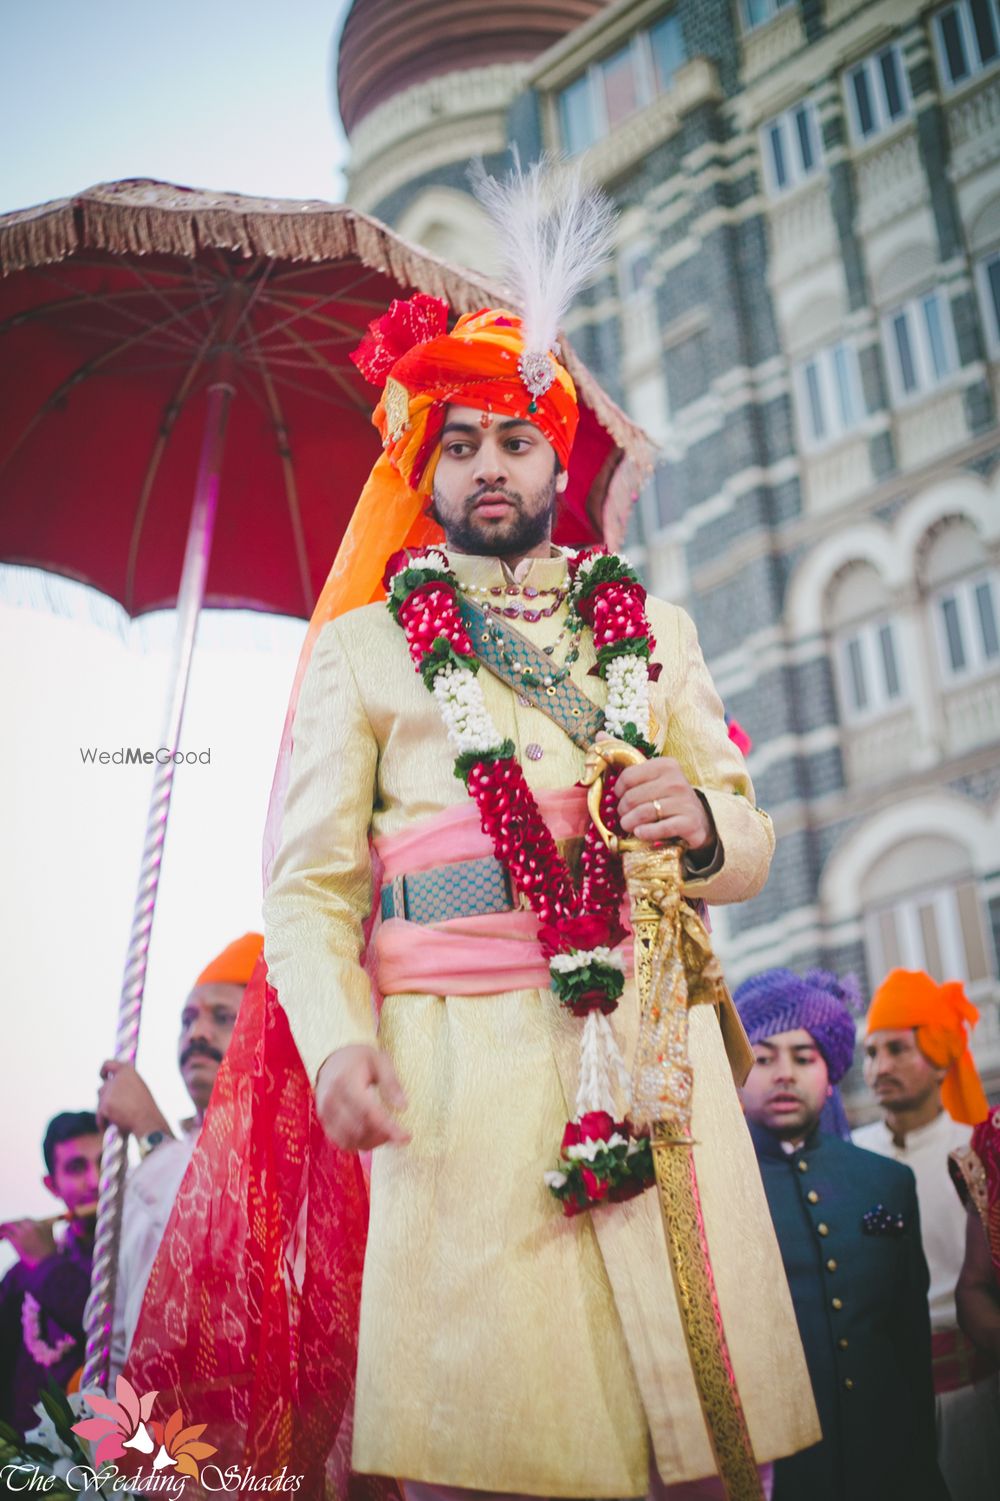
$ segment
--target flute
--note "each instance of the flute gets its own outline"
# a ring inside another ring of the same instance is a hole
[[[57,1224],[96,1217],[98,1206],[96,1202],[72,1210],[66,1209],[56,1215],[32,1221],[39,1227],[54,1228]],[[2,1222],[0,1226],[0,1238],[5,1238],[8,1234],[9,1230],[15,1222]]]

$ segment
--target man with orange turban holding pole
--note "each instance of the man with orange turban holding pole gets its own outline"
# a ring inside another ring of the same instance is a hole
[[[177,1193],[199,1135],[218,1072],[230,1043],[244,991],[263,949],[263,934],[249,933],[231,943],[200,972],[182,1008],[178,1044],[178,1066],[195,1113],[180,1123],[180,1136],[176,1137],[143,1078],[132,1065],[111,1058],[103,1063],[98,1101],[99,1121],[112,1123],[136,1138],[141,1161],[129,1177],[123,1209],[111,1354],[111,1381],[121,1369],[136,1326],[149,1274]]]
[[[936,983],[927,973],[898,969],[891,972],[873,996],[866,1023],[864,1075],[885,1117],[854,1132],[855,1144],[905,1163],[915,1173],[924,1250],[930,1274],[929,1293],[940,1466],[954,1501],[977,1501],[985,1495],[1000,1495],[1000,1395],[996,1362],[975,1347],[958,1326],[954,1293],[962,1267],[966,1234],[965,1218],[950,1181],[949,1154],[968,1145],[973,1129],[990,1111],[969,1046],[969,1034],[979,1015],[960,982]]]

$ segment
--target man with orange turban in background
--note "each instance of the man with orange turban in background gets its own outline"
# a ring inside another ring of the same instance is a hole
[[[263,935],[251,932],[231,943],[201,971],[181,1010],[177,1063],[195,1114],[180,1122],[180,1136],[176,1136],[144,1080],[133,1065],[109,1058],[102,1066],[97,1109],[101,1125],[110,1123],[136,1138],[141,1160],[129,1177],[123,1209],[111,1351],[111,1386],[124,1361],[136,1326],[148,1278],[179,1187],[198,1138],[219,1068],[231,1040],[242,996],[263,948]]]
[[[969,1046],[969,1034],[979,1015],[958,981],[939,984],[923,971],[892,970],[873,997],[866,1021],[864,1076],[885,1117],[854,1132],[855,1144],[906,1163],[916,1176],[923,1245],[930,1275],[929,1293],[940,1466],[954,1501],[978,1501],[985,1496],[1000,1496],[1000,1390],[995,1362],[970,1342],[958,1326],[954,1294],[963,1263],[966,1232],[965,1217],[951,1183],[948,1162],[950,1152],[968,1146],[973,1127],[986,1118],[989,1108]]]

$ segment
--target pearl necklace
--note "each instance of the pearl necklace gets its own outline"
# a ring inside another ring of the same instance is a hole
[[[533,599],[548,595],[556,595],[565,598],[569,591],[569,585],[564,583],[551,587],[537,588],[529,584],[521,585],[514,583],[503,585],[479,585],[457,581],[457,585],[461,592],[469,596],[494,597],[506,596]]]

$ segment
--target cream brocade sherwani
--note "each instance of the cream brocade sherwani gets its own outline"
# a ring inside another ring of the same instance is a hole
[[[377,1043],[390,1054],[408,1098],[409,1145],[373,1153],[370,1229],[362,1293],[353,1460],[355,1470],[472,1489],[546,1496],[628,1497],[646,1494],[651,1440],[660,1476],[670,1484],[716,1471],[679,1318],[655,1193],[568,1219],[543,1183],[574,1105],[580,1025],[546,989],[484,995],[389,994],[382,1007]],[[383,605],[371,605],[327,625],[319,635],[301,691],[280,849],[264,908],[267,964],[310,1078],[333,1049],[376,1039],[368,975],[359,963],[362,924],[373,899],[368,837],[392,836],[467,800],[435,701],[412,666],[403,634]],[[696,1161],[721,1308],[759,1463],[815,1443],[820,1433],[781,1261],[714,1009],[701,1005],[691,1013]],[[661,752],[675,757],[709,802],[723,850],[721,869],[688,889],[714,903],[747,899],[764,885],[774,845],[770,820],[756,809],[743,758],[728,739],[723,713],[686,614],[651,598],[647,608],[663,673],[651,690]],[[485,701],[502,736],[510,736],[533,791],[570,787],[581,776],[585,754],[546,716],[481,668]],[[498,560],[451,554],[455,574],[467,586],[505,583]],[[572,679],[598,705],[606,695],[586,629]],[[634,1048],[639,1007],[631,981],[612,1020],[628,1060]],[[548,620],[514,624],[541,647],[555,640],[565,619],[565,604]],[[565,560],[535,560],[529,582],[550,589],[565,577]]]

